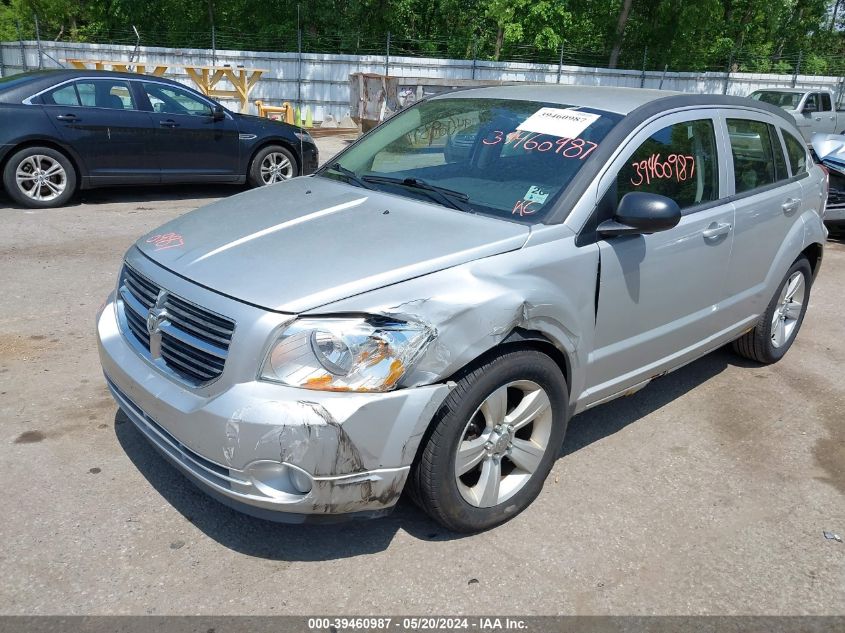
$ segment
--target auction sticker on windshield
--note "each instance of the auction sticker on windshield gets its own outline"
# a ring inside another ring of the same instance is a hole
[[[524,197],[524,200],[541,204],[545,203],[550,194],[550,189],[538,186],[531,186],[528,190]]]
[[[600,118],[599,114],[578,111],[572,109],[543,107],[529,117],[518,126],[516,130],[533,132],[565,138],[576,138],[593,123]]]

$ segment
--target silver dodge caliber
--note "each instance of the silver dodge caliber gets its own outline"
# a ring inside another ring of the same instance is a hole
[[[406,109],[361,138],[313,175],[237,195],[183,216],[140,239],[126,255],[116,289],[98,317],[99,350],[107,382],[120,407],[152,444],[203,490],[241,511],[276,520],[299,522],[337,516],[377,516],[391,510],[405,488],[433,518],[454,531],[482,531],[518,515],[537,496],[560,451],[569,418],[576,413],[641,388],[653,379],[728,343],[752,361],[774,363],[785,355],[801,327],[826,236],[822,220],[827,194],[825,175],[812,162],[792,119],[779,108],[742,98],[614,88],[511,86],[470,90],[434,98]]]

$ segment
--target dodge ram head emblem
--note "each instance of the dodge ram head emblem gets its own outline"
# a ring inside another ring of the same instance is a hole
[[[156,302],[149,310],[146,320],[146,328],[150,338],[150,353],[153,359],[160,358],[161,342],[162,335],[161,330],[162,325],[167,324],[169,315],[163,305],[167,299],[167,294],[163,291],[158,294]]]

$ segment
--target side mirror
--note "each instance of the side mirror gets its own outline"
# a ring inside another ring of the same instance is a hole
[[[815,104],[816,103],[806,103],[802,109],[802,113],[809,114],[815,113],[819,110],[818,109]]]
[[[221,121],[225,119],[225,112],[222,106],[217,105],[213,108],[212,115],[212,120],[216,122]]]
[[[600,236],[607,237],[627,235],[649,234],[670,229],[674,227],[680,222],[681,216],[680,208],[674,200],[657,194],[641,192],[628,192],[620,201],[614,218],[601,223],[596,229]]]

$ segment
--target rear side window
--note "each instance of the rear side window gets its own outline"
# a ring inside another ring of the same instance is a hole
[[[775,126],[767,124],[774,159],[775,179],[779,181],[788,179],[789,177],[783,148]]]
[[[803,173],[807,172],[807,152],[803,143],[799,141],[790,133],[784,131],[783,135],[793,176],[799,175]]]
[[[128,83],[122,81],[106,80],[85,80],[76,82],[76,86],[80,101],[83,106],[123,110],[135,109],[134,103]]]
[[[743,119],[728,119],[727,123],[734,162],[734,180],[736,193],[746,192],[772,184],[785,177],[786,173],[778,174],[779,169],[784,171],[782,150],[779,142],[771,126],[763,122]]]
[[[637,191],[653,193],[672,198],[682,209],[718,199],[718,164],[713,120],[703,119],[675,124],[662,129],[648,138],[632,155],[617,177],[617,202],[628,192]]]
[[[50,92],[43,95],[42,99],[45,104],[76,106],[80,105],[79,99],[74,85],[72,84],[66,84],[55,89]]]

